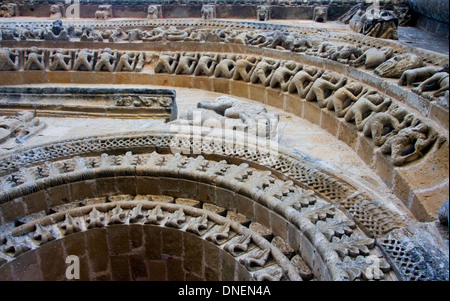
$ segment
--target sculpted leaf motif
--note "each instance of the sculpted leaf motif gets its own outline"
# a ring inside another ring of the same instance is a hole
[[[281,267],[277,266],[272,266],[258,271],[253,274],[253,278],[257,281],[280,281],[283,276],[283,271]]]
[[[217,225],[210,230],[207,234],[205,238],[206,239],[218,245],[220,245],[222,240],[226,239],[229,237],[230,227],[230,223],[226,222],[228,223],[226,223],[222,225]]]
[[[354,222],[350,220],[344,220],[337,217],[333,217],[335,218],[317,221],[316,226],[325,236],[331,242],[332,237],[336,236],[340,237],[344,235],[351,235],[353,232],[352,228],[355,228],[356,226]]]
[[[182,208],[180,208],[180,209],[171,214],[168,219],[165,225],[170,226],[168,227],[180,228],[182,223],[183,224],[186,220],[186,218],[184,212]]]
[[[259,173],[251,175],[246,182],[249,188],[250,187],[256,187],[261,190],[263,190],[267,187],[273,183],[274,183],[275,179],[271,176],[271,172],[269,171],[264,171]]]
[[[149,210],[144,223],[147,224],[159,224],[157,223],[165,218],[165,216],[160,205],[159,205],[150,211]]]
[[[248,250],[248,247],[251,241],[251,236],[252,235],[248,234],[247,235],[243,235],[237,236],[233,238],[228,242],[225,244],[224,249],[230,253],[235,257],[239,256],[240,255]]]
[[[353,259],[350,257],[346,256],[342,262],[336,264],[349,275],[349,280],[353,281],[357,279],[368,280],[380,280],[385,278],[384,274],[390,270],[390,266],[385,259],[374,255],[368,256],[366,257],[361,255]]]
[[[199,231],[207,229],[208,225],[208,218],[206,214],[203,215],[199,217],[189,219],[188,225],[186,229],[188,231],[194,233],[198,235],[201,235],[201,232]]]
[[[65,220],[61,225],[60,227],[63,231],[65,236],[73,233],[79,232],[82,230],[81,227],[80,222],[67,213],[65,215]]]
[[[130,209],[129,215],[129,219],[130,223],[135,223],[143,220],[144,216],[144,214],[142,211],[142,203],[139,203],[138,205],[131,210]]]
[[[36,229],[33,235],[32,236],[33,239],[39,243],[39,245],[41,245],[53,240],[56,238],[49,230],[45,229],[41,223],[36,223],[35,225]]]
[[[241,263],[249,269],[253,267],[257,266],[261,267],[265,265],[269,257],[270,253],[270,249],[266,249],[262,250],[261,249],[257,249],[245,255],[244,256],[244,257],[239,260],[240,262]]]
[[[88,225],[87,227],[90,229],[92,228],[99,227],[103,227],[105,224],[105,218],[104,214],[99,211],[94,207],[87,218],[86,218]]]
[[[132,152],[126,152],[126,154],[122,156],[120,156],[120,165],[124,167],[131,167],[136,165],[138,160],[138,156],[132,154]]]
[[[14,237],[10,232],[6,234],[6,243],[4,247],[4,251],[11,254],[11,252],[13,257],[16,257],[32,249],[31,248],[31,247],[23,237]]]
[[[109,224],[121,224],[125,223],[127,215],[126,214],[119,204],[117,204],[115,208],[110,212],[110,217],[108,223]]]
[[[365,255],[365,256],[369,255],[370,250],[375,246],[375,240],[367,237],[361,238],[353,234],[349,236],[343,236],[340,238],[336,237],[332,237],[331,248],[335,250],[341,258],[348,256],[352,257],[356,257],[360,255]]]
[[[276,180],[273,185],[270,185],[264,190],[267,194],[279,199],[288,195],[295,192],[295,187],[292,181],[284,181]]]

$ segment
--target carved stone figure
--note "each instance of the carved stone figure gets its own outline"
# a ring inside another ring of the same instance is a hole
[[[368,89],[364,87],[360,84],[356,82],[350,81],[344,86],[340,88],[333,94],[328,98],[327,103],[327,109],[334,110],[339,118],[343,117],[351,107],[354,102],[355,102],[364,95],[368,93]],[[373,90],[369,93],[374,93],[377,91]]]
[[[61,4],[52,4],[50,8],[50,18],[53,19],[59,19],[64,17],[64,6]]]
[[[304,99],[308,93],[311,87],[318,78],[322,75],[324,71],[317,68],[313,66],[305,66],[302,70],[295,74],[291,80],[288,86],[288,92],[291,93],[297,91],[300,98]]]
[[[240,59],[236,61],[236,68],[233,77],[234,80],[238,80],[241,79],[246,82],[250,82],[250,79],[253,72],[259,60],[257,57],[253,56],[247,56],[247,57]]]
[[[174,73],[177,74],[185,74],[189,75],[193,74],[194,71],[199,58],[199,54],[197,53],[186,52],[181,54],[176,68]]]
[[[270,87],[274,88],[280,86],[281,90],[286,91],[290,83],[293,76],[294,75],[302,68],[302,65],[297,63],[293,61],[283,61],[280,65],[275,71],[270,81]]]
[[[19,8],[18,4],[14,3],[7,3],[0,6],[0,17],[7,17],[20,16]]]
[[[179,55],[178,53],[173,53],[175,54],[165,52],[161,54],[158,61],[155,66],[154,71],[156,73],[167,73],[171,74],[174,73],[177,66],[178,65]]]
[[[186,39],[189,35],[189,34],[186,30],[180,29],[178,29],[174,26],[170,26],[167,31],[167,40],[170,41],[182,41]]]
[[[359,47],[353,46],[347,46],[340,49],[331,54],[329,58],[332,60],[335,60],[341,63],[346,64],[351,60],[354,60],[358,58],[363,54],[363,50]]]
[[[388,98],[384,98],[378,94],[368,94],[370,95],[365,95],[360,98],[349,108],[345,114],[344,119],[345,121],[350,122],[354,119],[358,131],[362,131],[367,121],[375,114],[382,111],[391,105],[392,101]]]
[[[328,11],[328,6],[316,6],[318,7],[314,7],[313,16],[313,20],[317,22],[325,22],[327,21]]]
[[[375,68],[386,61],[386,60],[391,58],[393,54],[393,48],[385,46],[378,49],[374,47],[367,49],[364,53],[357,58],[348,62],[350,66],[358,67],[365,64],[365,68]]]
[[[219,62],[216,67],[214,71],[214,76],[217,77],[223,77],[228,79],[232,78],[235,71],[236,65],[236,55],[232,54],[220,54],[219,57]]]
[[[105,48],[107,49],[101,50],[99,51],[97,55],[97,62],[95,65],[94,70],[97,71],[102,71],[106,68],[107,71],[112,72],[114,71],[118,58],[118,52],[116,51],[111,50],[110,48]]]
[[[95,30],[93,25],[91,26],[86,26],[82,28],[82,32],[81,34],[80,41],[98,41],[102,42],[103,41],[103,37]]]
[[[110,42],[115,42],[124,37],[125,36],[121,28],[117,28],[109,35],[108,40]]]
[[[260,21],[267,21],[270,19],[270,15],[271,7],[270,5],[260,5],[258,6],[257,7],[257,20]]]
[[[441,97],[446,95],[447,99],[447,106],[448,104],[449,79],[449,73],[447,72],[438,72],[423,82],[417,87],[412,89],[412,91],[418,94],[424,94],[422,93],[426,91],[433,90],[435,86],[437,90],[431,93],[431,97]]]
[[[73,69],[75,71],[80,70],[84,70],[79,68],[83,67],[86,71],[92,71],[94,67],[94,54],[93,50],[92,52],[87,49],[83,49],[79,51],[78,51],[75,56],[75,61]]]
[[[394,57],[388,60],[377,67],[374,71],[374,73],[382,77],[395,78],[400,78],[403,73],[407,70],[417,68],[422,66],[422,59],[417,55],[410,53],[404,53],[406,54],[401,54]]]
[[[112,18],[113,16],[112,9],[112,5],[100,5],[95,13],[95,18],[98,19],[105,19]]]
[[[116,66],[115,71],[119,72],[122,71],[135,71],[139,72],[142,70],[143,66],[145,63],[145,55],[142,51],[142,53],[130,52],[125,52],[121,54],[121,55]]]
[[[202,19],[214,19],[216,16],[216,9],[215,5],[206,5],[204,4],[201,9],[201,13]]]
[[[218,122],[222,127],[230,127],[230,129],[236,128],[240,130],[248,132],[261,137],[270,138],[275,137],[278,125],[279,115],[269,113],[263,105],[246,103],[230,97],[223,96],[211,101],[205,101],[197,103],[197,108],[189,110],[180,116],[181,121],[188,121],[191,125],[196,116],[193,115],[198,113],[201,120],[201,125],[206,126],[216,126]]]
[[[44,54],[44,50],[38,48],[34,46],[29,49],[30,50],[25,50],[24,55],[24,70],[45,70]]]
[[[55,40],[66,41],[70,40],[68,29],[66,29],[63,25],[62,21],[59,19],[52,23],[52,26],[49,31],[48,27],[44,30],[43,37],[46,40]]]
[[[51,50],[49,56],[49,65],[48,69],[52,71],[59,70],[70,71],[73,63],[72,58],[72,51],[60,49],[56,49],[58,50]]]
[[[162,17],[162,13],[161,6],[159,5],[149,5],[147,9],[147,19],[158,19]]]
[[[250,82],[255,83],[261,82],[263,86],[268,86],[273,75],[280,64],[280,62],[276,60],[269,58],[263,58],[256,66],[254,71],[253,72],[250,77]]]
[[[144,31],[142,34],[142,40],[145,41],[158,41],[165,40],[167,36],[167,29],[163,26],[159,27],[157,27],[150,31]]]
[[[380,10],[375,8],[371,8],[365,11],[361,10],[355,13],[349,22],[349,26],[356,32],[366,35],[379,38],[390,39],[398,39],[397,29],[398,27],[398,19],[396,15],[389,11],[385,10]]]
[[[197,65],[194,71],[194,76],[201,75],[212,76],[214,73],[214,71],[218,61],[218,54],[210,53],[206,52],[208,53],[202,53],[199,60]]]
[[[301,36],[294,39],[292,46],[290,50],[294,52],[303,52],[307,51],[307,50],[315,47],[319,47],[320,43],[323,43],[322,39],[315,37],[308,37],[310,36],[305,37]]]
[[[429,66],[413,69],[411,69],[404,71],[398,82],[398,85],[402,86],[407,85],[405,86],[410,86],[417,82],[422,82],[430,78],[435,74],[439,72],[448,72],[448,64],[445,66],[440,67],[436,66]]]
[[[397,134],[400,130],[409,126],[412,122],[415,116],[411,113],[410,115],[407,110],[397,105],[391,105],[386,112],[379,112],[375,114],[369,119],[367,121],[363,128],[363,132],[365,136],[371,136],[375,145],[380,146],[384,144],[387,139]]]
[[[17,114],[17,116],[12,117],[4,116],[0,116],[0,144],[6,142],[10,138],[16,137],[16,143],[22,143],[45,128],[46,124],[42,122],[37,118],[36,119],[32,112],[22,112]]]
[[[432,143],[437,139],[437,133],[431,133],[429,127],[416,118],[410,127],[405,128],[401,130],[395,135],[386,140],[386,142],[381,146],[380,151],[383,153],[391,155],[392,161],[395,166],[399,166],[411,161],[415,160],[423,156],[423,151]]]
[[[12,50],[8,48],[0,48],[0,71],[15,71],[19,70],[19,53],[18,49]]]
[[[308,101],[312,101],[316,100],[318,103],[320,108],[324,108],[327,104],[328,100],[327,99],[332,93],[342,87],[346,83],[347,79],[345,76],[339,79],[336,75],[329,71],[325,71],[320,78],[319,78],[314,82],[305,98]]]
[[[127,40],[131,42],[142,39],[143,34],[142,30],[138,29],[134,29],[126,31],[127,36]]]

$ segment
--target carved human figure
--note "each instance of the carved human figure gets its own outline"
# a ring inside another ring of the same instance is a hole
[[[246,82],[250,82],[250,79],[253,72],[259,60],[257,57],[253,56],[247,56],[247,57],[240,59],[236,61],[236,67],[235,71],[233,75],[233,79],[236,80],[242,79]]]
[[[334,110],[336,114],[339,118],[343,117],[351,107],[353,103],[354,103],[360,98],[370,91],[367,88],[357,82],[351,81],[344,86],[340,88],[333,94],[329,97],[326,106],[328,110]],[[371,94],[376,93],[376,90],[371,90],[370,92]]]
[[[175,70],[175,74],[185,74],[189,75],[193,74],[194,71],[199,58],[199,54],[197,53],[186,52],[181,54],[179,59],[178,64]]]
[[[375,114],[370,118],[367,121],[363,128],[363,132],[365,136],[371,136],[375,145],[380,146],[384,144],[387,139],[396,134],[402,129],[408,127],[414,119],[414,114],[410,113],[403,108],[395,104],[391,104],[386,112],[379,112]]]
[[[283,61],[280,65],[275,71],[270,81],[270,87],[274,88],[278,86],[282,89],[281,90],[285,91],[287,90],[292,78],[302,67],[302,65],[293,61]]]
[[[125,52],[121,54],[115,69],[115,71],[121,72],[119,71],[141,71],[144,63],[144,53],[129,52]]]
[[[105,67],[109,72],[113,72],[117,62],[118,58],[118,52],[114,51],[109,48],[105,48],[104,50],[100,50],[97,55],[97,61],[94,68],[95,71],[102,71]]]
[[[218,61],[218,55],[217,53],[213,53],[205,52],[207,53],[202,53],[199,60],[197,65],[194,71],[194,75],[196,76],[204,74],[204,75],[208,76],[212,76],[214,73],[214,71]]]
[[[279,120],[279,115],[268,113],[267,109],[261,105],[247,103],[227,96],[223,96],[211,101],[202,101],[197,104],[197,108],[189,110],[180,116],[180,119],[188,120],[190,124],[193,121],[195,112],[199,113],[201,120],[201,124],[204,126],[212,125],[213,126],[218,122],[222,127],[227,126],[251,133],[258,136],[268,138],[275,137]]]
[[[427,66],[419,68],[411,69],[404,71],[398,82],[398,85],[402,86],[407,85],[405,86],[410,86],[417,82],[422,82],[430,78],[435,74],[439,72],[447,72],[448,74],[448,64],[444,65],[446,66]]]
[[[247,42],[248,45],[253,45],[261,47],[266,47],[274,43],[275,39],[281,35],[283,34],[278,30],[274,31],[266,32],[267,31],[260,32],[255,32],[253,38],[249,39]]]
[[[426,91],[433,90],[435,86],[438,89],[430,94],[433,97],[441,97],[446,95],[448,99],[449,83],[449,73],[447,72],[438,72],[423,82],[417,87],[412,89],[412,91],[418,94],[421,94]]]
[[[51,50],[49,56],[49,70],[55,71],[56,70],[61,70],[70,71],[72,66],[73,61],[72,60],[72,51],[65,50],[61,49],[56,49],[58,50]]]
[[[314,47],[319,47],[320,43],[322,43],[322,40],[318,38],[314,37],[308,37],[301,36],[294,39],[292,46],[290,50],[294,52],[304,52]]]
[[[430,129],[427,125],[416,118],[410,126],[401,130],[395,135],[386,140],[386,142],[380,147],[380,151],[385,154],[391,154],[392,162],[395,166],[400,166],[406,163],[417,159],[423,156],[422,152],[430,146],[438,137],[437,133],[432,133]]]
[[[278,67],[280,64],[280,62],[274,59],[270,58],[263,58],[256,66],[254,71],[253,72],[250,77],[250,82],[255,83],[261,82],[263,86],[268,86],[273,75],[275,71]]]
[[[109,35],[108,40],[110,42],[115,42],[117,41],[124,36],[124,34],[121,28],[117,28]]]
[[[156,73],[167,73],[171,74],[174,73],[177,66],[180,55],[177,53],[171,53],[165,52],[160,55],[160,56],[158,61],[155,66],[154,71]]]
[[[0,48],[0,71],[17,71],[19,68],[19,50],[17,49],[12,50],[8,48]]]
[[[223,77],[228,79],[232,78],[235,71],[236,65],[236,55],[232,54],[220,54],[219,56],[219,60],[220,60],[215,69],[214,74],[215,77]]]
[[[126,31],[127,36],[127,40],[131,42],[138,40],[142,40],[143,34],[142,30],[137,28],[138,29],[134,29]]]
[[[324,71],[317,68],[313,66],[304,66],[302,70],[296,73],[289,83],[287,90],[290,94],[296,90],[300,98],[304,99],[309,91],[311,87],[318,78],[322,75]]]
[[[44,50],[38,48],[34,46],[29,49],[30,50],[25,50],[24,56],[25,62],[24,66],[24,70],[45,70],[44,54]]]
[[[305,98],[308,101],[312,101],[316,100],[318,103],[320,108],[324,108],[328,102],[328,97],[335,91],[342,87],[346,83],[347,79],[346,77],[338,78],[333,72],[326,71],[314,82]]]
[[[163,26],[159,27],[157,27],[150,31],[144,31],[141,39],[144,41],[161,41],[166,39],[167,35],[167,31],[165,27]]]
[[[387,47],[387,46],[379,49],[374,47],[366,50],[362,55],[357,58],[353,60],[349,60],[349,65],[356,67],[363,65],[365,65],[365,68],[375,68],[386,61],[392,57],[394,51],[392,47]]]
[[[74,68],[73,69],[74,71],[81,70],[83,70],[79,68],[83,67],[88,71],[92,71],[94,67],[94,54],[93,50],[92,52],[87,49],[82,49],[76,53],[75,58]]]
[[[347,111],[344,117],[344,121],[350,122],[354,119],[358,131],[362,131],[367,121],[375,114],[384,110],[391,105],[392,101],[388,98],[384,98],[378,94],[369,94],[363,96],[356,101]]]

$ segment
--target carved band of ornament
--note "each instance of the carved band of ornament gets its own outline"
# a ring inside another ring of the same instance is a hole
[[[8,177],[16,181],[15,185],[8,180],[2,179],[3,187],[7,187],[6,183],[10,183],[10,191],[4,191],[3,195],[10,193],[10,195],[32,193],[61,184],[103,177],[126,176],[134,175],[141,176],[154,176],[175,177],[204,182],[226,188],[231,187],[237,192],[251,198],[279,214],[298,227],[320,252],[323,258],[340,260],[334,248],[329,247],[330,242],[334,237],[341,238],[353,235],[356,225],[332,205],[317,197],[311,192],[294,185],[291,181],[285,182],[277,179],[268,172],[255,171],[244,163],[238,166],[229,164],[224,161],[218,162],[205,160],[202,156],[195,158],[178,155],[161,155],[156,153],[136,155],[129,152],[122,156],[111,156],[104,154],[99,157],[77,157],[40,166],[24,168]],[[177,227],[186,221],[182,212],[178,212],[168,222],[168,226]],[[333,277],[344,278],[340,269],[328,267]],[[98,215],[89,222],[93,226],[99,225],[105,222]],[[151,219],[155,224],[163,218],[160,213],[154,211]],[[209,239],[215,241],[221,241],[220,230],[218,235],[212,235]],[[202,230],[193,228],[193,232]],[[116,221],[121,221],[120,215]]]
[[[141,28],[152,28],[163,26],[175,26],[179,28],[191,27],[194,31],[198,29],[207,30],[224,28],[222,29],[245,30],[254,35],[258,32],[265,31],[269,32],[276,31],[287,34],[295,33],[304,36],[313,35],[330,42],[342,42],[351,43],[357,46],[369,46],[377,48],[386,47],[391,47],[395,49],[395,54],[408,53],[413,53],[422,56],[424,61],[436,65],[441,65],[448,61],[448,56],[421,49],[420,50],[388,40],[383,40],[367,36],[363,36],[352,33],[342,33],[319,28],[293,26],[278,24],[272,24],[243,21],[185,19],[181,20],[173,19],[155,19],[149,20],[136,19],[134,20],[104,20],[100,21],[94,20],[90,21],[86,20],[77,20],[63,21],[67,24],[71,24],[76,28],[90,27],[93,26],[97,29],[114,28],[126,28],[131,31]],[[1,22],[0,28],[9,29],[11,26],[21,28],[52,28],[52,21],[44,21],[40,22]],[[233,43],[233,41],[227,41],[227,43]]]
[[[401,105],[384,96],[376,90],[370,88],[356,81],[352,81],[336,73],[290,61],[259,57],[235,59],[225,58],[219,61],[220,53],[177,53],[162,53],[154,68],[155,73],[181,74],[199,76],[204,75],[245,81],[254,84],[260,84],[292,93],[297,93],[300,99],[317,102],[319,107],[334,111],[337,118],[342,118],[347,122],[356,124],[356,130],[371,138],[379,151],[390,156],[393,165],[401,166],[419,159],[428,153],[436,142],[440,146],[448,138],[428,123],[424,122],[420,116],[411,112],[409,108]]]
[[[107,48],[99,50],[77,49],[48,49],[34,47],[32,48],[0,48],[0,60],[2,63],[0,66],[0,71],[14,71],[31,70],[54,71],[95,71],[99,72],[103,71],[114,72],[141,72],[145,64],[145,52],[131,51],[120,51]]]
[[[51,241],[63,238],[71,234],[95,228],[100,228],[115,224],[127,225],[131,224],[150,225],[173,228],[192,233],[205,240],[210,241],[220,248],[228,252],[246,267],[250,274],[256,274],[257,278],[268,277],[272,280],[286,280],[297,281],[302,280],[296,268],[280,249],[256,232],[234,221],[210,211],[177,204],[143,200],[139,201],[121,201],[85,206],[58,212],[30,222],[13,229],[0,238],[0,261],[3,257],[4,263],[10,262],[25,252],[33,250]],[[236,239],[246,237],[247,241],[241,242],[247,245],[247,249],[240,247],[240,252],[236,253],[229,250],[235,250]],[[282,272],[275,278],[270,278],[271,272],[274,268]],[[220,240],[216,238],[220,236]]]
[[[280,148],[276,157],[272,156],[270,151],[254,147],[246,147],[224,140],[220,149],[215,149],[214,154],[238,158],[267,167],[291,179],[299,185],[315,191],[324,198],[332,202],[339,200],[344,200],[343,207],[366,228],[365,232],[372,236],[378,237],[402,225],[401,219],[385,207],[373,202],[365,192],[359,192],[355,198],[354,196],[359,190],[351,185],[310,165]],[[199,145],[199,152],[203,154],[208,153],[204,150],[213,149],[210,145],[215,140],[206,140],[199,137],[193,137],[160,133],[154,134],[133,135],[118,137],[99,137],[71,140],[17,151],[13,154],[2,156],[0,165],[3,175],[0,185],[6,193],[1,193],[1,199],[5,201],[15,199],[17,193],[22,193],[21,189],[13,188],[18,184],[12,180],[12,174],[29,170],[29,166],[46,163],[40,170],[47,170],[48,176],[58,176],[63,168],[64,172],[72,171],[67,163],[61,167],[54,163],[46,162],[74,156],[115,150],[124,150],[143,147],[160,149],[169,148],[179,149],[182,144],[185,148],[193,150],[195,141],[202,141]],[[99,167],[109,167],[116,160],[122,160],[104,154],[96,160]],[[39,177],[44,176],[41,171]],[[248,149],[255,150],[249,153]],[[283,196],[284,201],[289,199]],[[300,204],[300,208],[306,205]]]

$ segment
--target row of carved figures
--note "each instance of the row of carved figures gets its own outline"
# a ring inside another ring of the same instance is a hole
[[[439,136],[434,129],[423,121],[420,117],[379,94],[376,90],[370,89],[362,84],[348,79],[333,72],[323,70],[313,66],[307,66],[293,61],[259,57],[251,55],[246,56],[242,55],[213,53],[162,53],[154,68],[155,73],[185,74],[199,76],[204,75],[243,81],[279,89],[291,93],[297,93],[301,99],[317,102],[320,108],[325,108],[335,111],[337,117],[356,124],[357,130],[372,138],[374,143],[383,153],[391,154],[394,165],[401,165],[419,158],[432,146]]]
[[[145,53],[132,51],[124,52],[109,49],[93,50],[83,49],[79,50],[69,49],[57,49],[49,50],[32,47],[28,49],[18,49],[0,48],[0,71],[35,70],[49,70],[53,71],[58,70],[71,71],[69,70],[80,71],[108,71],[110,72],[131,71],[140,72],[145,64]]]

